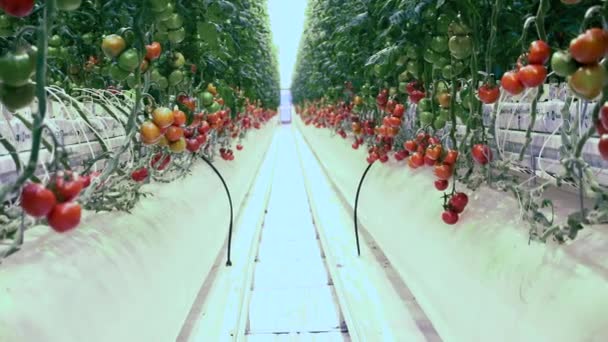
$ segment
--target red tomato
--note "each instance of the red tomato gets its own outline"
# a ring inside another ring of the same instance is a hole
[[[425,93],[419,90],[415,90],[411,93],[410,93],[409,97],[412,102],[416,104],[422,99],[425,97]]]
[[[203,120],[198,128],[199,135],[200,134],[205,134],[209,132],[211,128],[208,122],[204,120]]]
[[[468,196],[465,194],[461,192],[457,193],[455,193],[450,199],[448,203],[451,209],[457,213],[462,213],[466,207],[468,203]]]
[[[417,149],[417,144],[416,142],[412,140],[409,140],[404,143],[404,147],[407,151],[411,152],[415,152]]]
[[[410,157],[408,161],[408,165],[414,169],[423,166],[425,162],[424,160],[424,156],[420,153],[418,152],[414,152]]]
[[[444,164],[437,164],[434,169],[434,173],[436,177],[440,180],[449,180],[449,179],[452,175],[452,168],[450,165]]]
[[[598,146],[599,152],[601,156],[604,160],[608,160],[608,135],[604,134],[605,135],[602,135],[599,141]]]
[[[447,189],[449,185],[449,181],[447,180],[439,179],[434,182],[434,184],[435,188],[440,191],[443,191]]]
[[[162,155],[164,154],[160,152],[156,154],[155,154],[152,159],[150,163],[151,167],[155,168],[157,170],[161,171],[165,169],[170,162],[171,160],[171,156],[170,154]]]
[[[186,149],[190,152],[194,153],[198,151],[200,147],[201,146],[196,138],[192,139],[187,139],[186,142]]]
[[[47,216],[47,220],[50,227],[57,232],[62,233],[66,232],[78,226],[80,222],[81,216],[81,207],[78,203],[72,202],[64,202],[56,205],[53,209]]]
[[[459,215],[456,212],[449,210],[445,211],[444,211],[442,215],[442,219],[445,223],[449,225],[453,225],[457,223],[459,219]]]
[[[523,92],[524,86],[518,77],[518,73],[515,71],[509,71],[502,75],[501,84],[504,90],[513,95],[517,95]]]
[[[405,106],[402,104],[398,104],[395,107],[394,111],[393,109],[393,116],[398,117],[396,118],[401,118],[404,114],[405,110]]]
[[[442,146],[440,145],[430,145],[426,150],[426,154],[424,155],[428,156],[428,158],[435,161],[439,159],[442,153]]]
[[[241,144],[237,144],[236,149],[239,151],[243,150],[243,146]]]
[[[134,181],[139,182],[141,182],[148,178],[149,173],[147,168],[146,167],[142,167],[132,172],[131,177]]]
[[[544,64],[549,60],[551,53],[551,49],[547,43],[541,40],[536,41],[532,42],[529,48],[528,55],[528,62],[531,64],[540,64],[540,65]]]
[[[495,103],[498,99],[500,95],[500,90],[498,86],[494,86],[487,84],[483,84],[478,90],[478,96],[481,102],[485,104],[491,104]]]
[[[83,183],[79,176],[75,174],[70,171],[60,171],[55,175],[54,179],[51,183],[53,189],[59,202],[65,202],[70,201],[77,197],[83,188]]]
[[[547,74],[547,70],[545,66],[541,65],[530,64],[523,67],[518,71],[517,76],[521,83],[526,87],[530,88],[539,86],[543,84],[546,78]]]
[[[600,116],[599,114],[601,124],[605,130],[608,130],[608,103],[605,103],[602,107],[600,111]]]
[[[437,163],[436,160],[431,159],[428,155],[424,155],[424,163],[428,166],[433,166]]]
[[[459,154],[458,151],[450,149],[447,153],[443,160],[443,164],[454,165],[456,162]]]
[[[197,141],[201,146],[207,142],[207,135],[205,134],[199,134],[196,138]]]
[[[608,49],[608,33],[600,28],[593,28],[586,31],[571,41],[569,49],[572,56],[576,61],[582,64],[591,64],[596,63],[604,57]]]
[[[29,15],[32,13],[34,6],[34,0],[0,0],[0,7],[8,14],[15,17],[24,17]]]
[[[52,210],[56,203],[56,198],[52,191],[51,191],[41,184],[35,183],[28,183],[23,187],[21,197],[21,208],[29,215],[35,217],[42,217],[48,214]]]
[[[392,127],[399,127],[401,124],[401,120],[400,118],[395,116],[392,116],[388,118],[388,124]]]
[[[596,131],[600,136],[604,134],[608,134],[608,128],[607,130],[599,119],[595,124]]]
[[[148,45],[146,45],[146,58],[151,61],[155,60],[159,58],[161,53],[161,44],[157,42],[153,42],[152,44]]]
[[[478,164],[485,165],[492,161],[493,156],[492,153],[491,149],[486,145],[482,144],[477,144],[473,146],[472,150],[472,154],[473,158]]]

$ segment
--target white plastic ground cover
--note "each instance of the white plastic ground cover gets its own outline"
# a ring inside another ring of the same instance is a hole
[[[224,245],[228,234],[229,209],[225,193],[220,181],[206,164],[202,163],[194,168],[190,177],[167,184],[153,184],[143,188],[154,195],[140,201],[131,214],[115,212],[97,214],[85,212],[81,226],[77,230],[64,235],[55,234],[45,227],[36,227],[28,232],[23,250],[7,259],[0,267],[0,341],[43,341],[47,342],[116,341],[175,341],[200,288]],[[231,191],[237,215],[270,143],[275,127],[274,120],[263,129],[252,131],[234,162],[226,162],[219,160],[215,164],[222,173]]]
[[[341,310],[347,323],[349,337],[353,341],[438,341],[432,336],[428,336],[418,329],[416,320],[424,320],[426,317],[414,317],[415,312],[409,312],[407,306],[391,283],[386,271],[391,266],[384,264],[380,265],[374,256],[374,253],[362,239],[362,257],[357,257],[355,238],[353,233],[351,213],[346,209],[326,177],[314,156],[302,138],[300,133],[296,132],[296,139],[299,157],[305,180],[308,197],[316,228],[322,245],[326,260],[336,291]]]
[[[370,233],[413,293],[444,341],[606,341],[608,334],[608,239],[606,227],[588,228],[582,231],[577,240],[568,247],[528,243],[528,225],[518,219],[519,211],[515,201],[510,195],[484,189],[470,195],[470,204],[458,225],[450,228],[441,221],[441,196],[433,187],[433,174],[428,170],[412,171],[403,165],[373,165],[363,186],[359,204],[359,217],[363,227]],[[329,174],[331,180],[353,206],[359,180],[366,166],[364,150],[353,151],[348,141],[332,136],[329,131],[306,126],[298,119],[294,120],[313,151]],[[563,216],[567,208],[558,200],[557,213]]]

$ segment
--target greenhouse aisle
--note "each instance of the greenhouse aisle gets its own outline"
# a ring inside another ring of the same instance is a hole
[[[298,159],[293,133],[289,126],[283,126],[278,133],[278,161],[274,174],[271,193],[257,257],[252,290],[247,328],[248,341],[296,340],[315,341],[333,341],[348,340],[347,329],[337,303],[333,285],[324,261],[310,211],[301,168]]]

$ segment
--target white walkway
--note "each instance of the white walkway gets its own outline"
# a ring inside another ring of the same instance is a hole
[[[346,328],[337,305],[332,283],[325,266],[310,210],[293,134],[289,126],[283,126],[278,133],[278,161],[274,174],[270,199],[256,262],[249,313],[247,332],[249,341],[299,340],[312,341],[340,341],[347,337]]]

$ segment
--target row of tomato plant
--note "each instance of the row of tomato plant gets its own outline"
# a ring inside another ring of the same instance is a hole
[[[276,57],[273,51],[265,0],[208,1],[157,0],[113,1],[85,0],[2,0],[0,18],[0,100],[8,126],[16,119],[31,131],[31,147],[26,161],[16,146],[14,137],[0,135],[0,143],[13,159],[16,180],[0,186],[0,241],[11,241],[0,252],[0,260],[20,249],[27,227],[42,223],[61,233],[72,230],[80,225],[82,208],[95,211],[130,210],[145,193],[141,186],[152,181],[169,182],[190,173],[197,159],[213,160],[217,152],[227,162],[235,159],[234,145],[239,152],[244,149],[242,140],[249,129],[259,129],[275,115],[279,99],[279,81]],[[94,133],[100,152],[77,164],[51,128],[50,115],[69,118],[63,111],[76,111],[78,116]],[[93,115],[90,107],[102,107],[103,115],[117,121],[124,131],[124,138],[118,146],[111,147],[108,140],[92,128]],[[51,152],[49,159],[41,157],[45,149]]]
[[[596,179],[593,169],[583,157],[583,147],[596,132],[600,135],[598,146],[601,157],[608,160],[608,77],[606,73],[608,48],[606,21],[608,2],[585,0],[489,0],[424,0],[346,1],[339,7],[329,0],[313,0],[309,2],[307,25],[301,46],[292,87],[297,110],[307,125],[331,129],[346,139],[351,132],[354,150],[367,145],[369,163],[386,163],[392,155],[396,161],[405,161],[413,169],[428,167],[434,171],[436,182],[428,185],[442,192],[442,220],[449,225],[457,224],[468,203],[468,195],[483,185],[501,191],[510,192],[519,200],[523,220],[530,222],[530,238],[543,242],[551,238],[562,243],[573,240],[584,226],[608,222],[608,192]],[[539,105],[549,82],[567,84],[569,92],[562,109],[560,161],[564,170],[538,185],[535,175],[528,180],[516,171],[526,156],[534,160],[530,146],[533,138]],[[515,158],[505,155],[497,146],[496,121],[505,102],[516,102],[530,106],[530,122],[523,145]],[[575,183],[581,204],[563,220],[555,220],[552,201],[542,194],[549,186],[561,186],[566,182]],[[569,112],[574,100],[592,108],[593,125],[585,133],[573,128],[584,119],[584,114]],[[492,113],[484,120],[484,109],[489,107]]]

